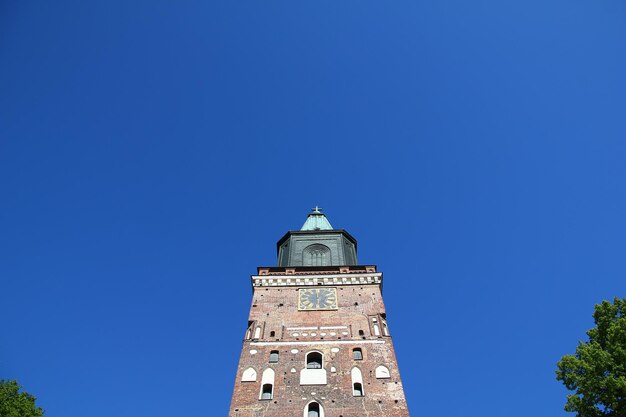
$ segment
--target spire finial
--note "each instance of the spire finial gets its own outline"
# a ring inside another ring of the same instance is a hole
[[[322,208],[316,205],[313,209],[312,207],[312,212],[316,214],[321,214],[321,212]]]

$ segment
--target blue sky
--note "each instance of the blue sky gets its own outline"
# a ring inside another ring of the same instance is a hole
[[[334,226],[348,229],[359,241],[359,263],[376,264],[384,273],[387,311],[410,409],[415,417],[562,417],[566,392],[553,377],[556,361],[586,336],[595,302],[626,294],[626,9],[624,1],[541,0],[352,1],[177,1],[36,2],[7,0],[0,3],[0,358],[0,378],[17,378],[52,417],[193,417],[226,415],[250,302],[249,277],[260,265],[275,265],[275,243],[287,230],[300,228],[311,206],[320,204]]]

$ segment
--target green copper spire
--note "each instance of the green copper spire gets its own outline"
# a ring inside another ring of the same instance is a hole
[[[277,242],[278,266],[283,267],[289,266],[316,267],[322,267],[342,265],[357,265],[357,242],[348,232],[342,229],[334,229],[320,208],[316,206],[309,214],[300,231],[289,231]]]
[[[333,230],[333,228],[326,217],[321,211],[320,207],[317,206],[312,209],[311,213],[309,213],[307,218],[300,231],[330,230]]]

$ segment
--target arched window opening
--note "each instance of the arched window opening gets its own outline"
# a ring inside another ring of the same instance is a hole
[[[314,402],[313,402],[308,405],[307,410],[306,417],[321,417],[321,407],[318,403]]]
[[[383,335],[388,336],[389,336],[389,330],[387,324],[386,318],[386,314],[385,313],[381,313],[381,320]]]
[[[351,371],[352,382],[353,392],[353,396],[359,396],[359,397],[364,395],[362,375],[360,369],[356,367],[354,367]]]
[[[363,330],[359,330],[359,336],[364,336],[364,331]]]
[[[306,365],[307,369],[322,369],[323,367],[323,356],[321,353],[317,352],[311,352],[307,354],[306,359]]]
[[[380,329],[377,318],[372,318],[372,324],[375,337],[376,336],[380,336]]]
[[[262,392],[261,397],[262,400],[271,400],[272,398],[273,385],[271,384],[264,384],[262,388]]]
[[[275,337],[275,331],[271,331],[270,333],[270,337]]]
[[[274,350],[270,352],[269,361],[271,363],[277,363],[279,359],[279,352],[280,351]]]
[[[330,250],[327,246],[319,244],[314,244],[307,247],[303,250],[303,266],[327,266],[331,264],[330,255]]]
[[[383,333],[385,336],[389,336],[389,332],[387,324],[385,320],[383,320],[382,323]]]
[[[263,371],[261,382],[261,391],[259,397],[260,400],[269,400],[273,398],[273,390],[274,380],[275,374],[273,369],[268,368]]]
[[[247,327],[245,339],[249,339],[251,338],[254,325],[254,321],[248,321],[248,329]]]
[[[261,327],[259,326],[257,326],[255,330],[254,337],[256,339],[260,338],[261,332]]]
[[[353,351],[353,359],[356,360],[362,360],[363,358],[363,356],[361,348],[354,348]]]

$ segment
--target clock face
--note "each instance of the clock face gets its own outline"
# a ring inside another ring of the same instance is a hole
[[[337,309],[337,299],[336,288],[305,288],[303,289],[299,289],[299,297],[298,310],[332,310]]]

